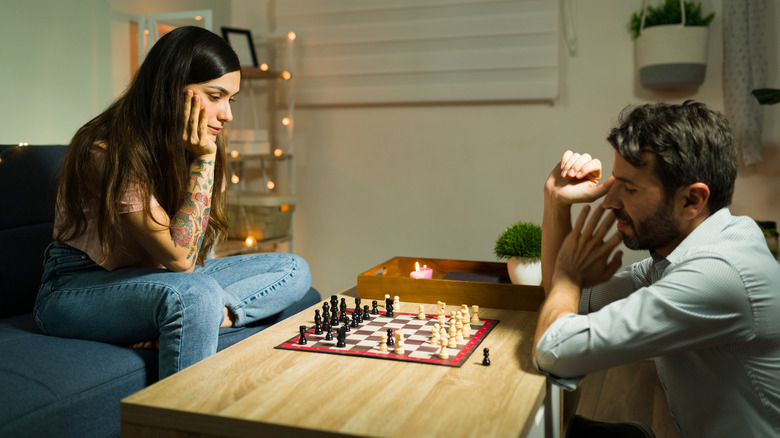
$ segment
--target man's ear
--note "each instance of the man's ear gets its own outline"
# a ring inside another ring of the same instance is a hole
[[[710,194],[709,188],[705,183],[697,182],[682,188],[680,194],[683,198],[683,217],[687,219],[693,219],[697,217],[702,213],[709,214],[707,205]]]

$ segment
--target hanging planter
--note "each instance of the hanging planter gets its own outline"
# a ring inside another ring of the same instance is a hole
[[[702,19],[701,4],[695,5],[691,2],[668,0],[659,8],[648,7],[645,0],[640,18],[635,12],[632,21],[635,40],[635,56],[641,85],[645,88],[654,90],[695,88],[702,84],[705,77],[708,34],[708,26],[714,17],[714,12]]]

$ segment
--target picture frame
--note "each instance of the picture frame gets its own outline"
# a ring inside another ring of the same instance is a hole
[[[223,37],[231,46],[238,56],[241,66],[245,66],[257,68],[258,66],[258,62],[255,50],[253,38],[249,29],[243,29],[227,27],[222,27],[221,29]]]

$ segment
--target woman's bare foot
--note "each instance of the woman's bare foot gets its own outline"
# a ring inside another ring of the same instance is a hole
[[[137,342],[129,346],[132,349],[148,349],[152,350],[155,349],[159,349],[159,339],[152,340],[146,340]]]
[[[221,327],[233,327],[234,325],[235,316],[229,311],[228,307],[224,307],[224,316],[225,314],[223,321],[220,326]]]

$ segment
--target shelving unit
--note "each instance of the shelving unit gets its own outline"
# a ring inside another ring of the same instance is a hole
[[[228,190],[227,195],[229,231],[227,240],[215,248],[214,255],[219,257],[237,254],[278,251],[293,252],[293,230],[296,199],[295,194],[293,125],[294,115],[294,96],[293,59],[294,32],[285,34],[265,36],[255,42],[260,67],[242,67],[241,93],[233,106],[234,120],[228,130],[229,141],[227,151]]]

